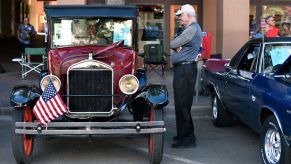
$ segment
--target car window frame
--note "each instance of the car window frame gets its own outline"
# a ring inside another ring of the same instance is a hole
[[[237,58],[236,56],[237,59],[234,59],[237,61],[234,67],[235,69],[240,70],[242,69],[239,69],[240,64],[244,58],[246,54],[247,55],[248,55],[247,52],[251,47],[258,47],[258,52],[256,52],[256,56],[254,56],[253,62],[256,62],[256,65],[254,70],[252,71],[250,70],[246,72],[250,72],[254,73],[257,72],[258,68],[257,69],[258,65],[260,56],[261,47],[261,43],[257,42],[253,42],[255,43],[249,43],[244,46],[238,53],[239,54]]]

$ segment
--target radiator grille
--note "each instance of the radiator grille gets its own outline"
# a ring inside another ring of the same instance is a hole
[[[74,70],[74,69],[69,71],[69,95],[82,95],[84,96],[70,97],[69,96],[69,100],[68,104],[70,112],[110,112],[112,108],[112,96],[103,96],[106,95],[112,95],[112,70],[104,70],[92,69],[88,70],[84,69],[80,69]],[[91,97],[88,95],[99,95],[99,97]]]

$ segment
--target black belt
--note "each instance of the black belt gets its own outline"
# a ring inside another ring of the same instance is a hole
[[[177,66],[185,65],[194,64],[197,62],[193,61],[183,61],[185,62],[180,62],[173,64],[174,68],[179,67]]]

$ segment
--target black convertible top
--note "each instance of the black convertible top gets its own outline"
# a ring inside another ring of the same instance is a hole
[[[264,39],[264,42],[291,42],[291,37],[265,37]],[[262,42],[263,40],[262,38],[260,38],[256,39],[250,40],[250,42]]]
[[[45,7],[45,12],[46,10],[47,17],[98,17],[107,17],[126,18],[135,18],[137,15],[137,7],[135,6],[119,6],[99,5],[50,5]]]

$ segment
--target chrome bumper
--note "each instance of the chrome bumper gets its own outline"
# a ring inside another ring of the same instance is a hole
[[[99,135],[122,134],[143,134],[162,133],[166,131],[164,127],[164,121],[154,121],[150,122],[52,122],[45,125],[41,125],[36,122],[31,123],[25,122],[15,122],[15,133],[18,134],[42,135]]]

